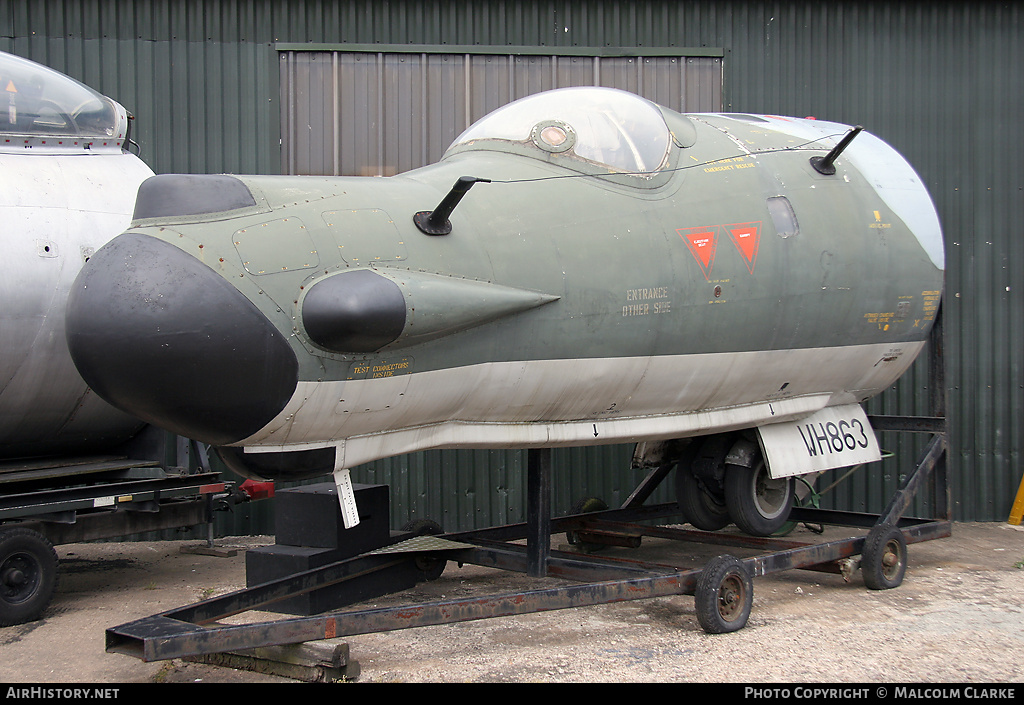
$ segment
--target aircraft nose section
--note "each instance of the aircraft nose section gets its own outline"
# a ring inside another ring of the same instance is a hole
[[[216,445],[225,445],[247,438],[272,420],[286,404],[297,384],[298,362],[287,340],[250,300],[205,264],[176,247],[151,236],[130,232],[118,236],[91,257],[72,288],[65,317],[70,353],[82,377],[100,397],[136,417],[186,437]]]

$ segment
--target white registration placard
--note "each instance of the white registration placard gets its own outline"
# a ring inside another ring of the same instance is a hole
[[[881,454],[875,434],[862,407],[858,404],[828,407],[803,420],[758,427],[760,443],[770,475],[774,478],[794,476],[880,460]]]

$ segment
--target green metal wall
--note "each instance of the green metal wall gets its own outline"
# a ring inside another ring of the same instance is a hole
[[[597,85],[629,91],[680,112],[722,112],[722,53],[720,49],[629,50],[586,57],[563,49],[478,45],[456,47],[431,45],[278,44],[281,70],[282,172],[288,174],[367,176],[389,176],[437,162],[454,140],[476,121],[500,107],[525,96],[556,88]]]
[[[1021,7],[1013,3],[710,2],[374,2],[199,0],[0,0],[0,48],[55,67],[111,95],[135,113],[142,156],[158,172],[281,172],[278,43],[480,45],[572,48],[647,47],[723,47],[725,110],[815,117],[861,125],[894,145],[915,165],[933,194],[946,232],[947,278],[944,306],[948,406],[951,429],[951,474],[956,519],[1005,521],[1021,476],[1022,404],[1024,397],[1024,232],[1024,178],[1017,162],[1024,142],[1024,42]],[[522,514],[521,454],[437,452],[395,460],[359,472],[410,488],[397,491],[395,504],[407,513],[438,511],[455,519],[456,527],[518,519]],[[831,492],[829,501],[840,508],[879,511],[919,444],[886,438],[898,455]],[[573,482],[571,493],[583,493],[599,481],[611,485],[630,484],[635,473],[619,471],[630,455],[619,448],[582,450],[555,467]],[[926,413],[928,382],[921,365],[872,406],[872,412]],[[452,503],[435,510],[431,485],[439,485]],[[592,493],[620,491],[605,485]]]

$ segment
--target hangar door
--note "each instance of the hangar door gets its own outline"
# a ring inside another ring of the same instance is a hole
[[[389,47],[385,51],[347,47],[318,49],[305,45],[279,45],[282,101],[282,170],[287,174],[372,176],[390,176],[437,161],[454,139],[472,123],[498,107],[525,96],[555,88],[590,85],[626,89],[672,109],[688,112],[720,112],[722,108],[722,50],[713,49],[647,49],[645,55],[618,55],[607,49],[574,49],[571,55],[542,53],[536,48],[490,47]]]

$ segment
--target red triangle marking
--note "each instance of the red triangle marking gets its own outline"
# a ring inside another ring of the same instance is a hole
[[[761,221],[757,222],[727,225],[726,229],[745,262],[750,273],[752,274],[756,263],[759,246]]]
[[[708,279],[714,261],[719,234],[717,227],[700,227],[702,228],[678,229],[677,231],[686,243],[692,254],[699,264],[706,279]]]

